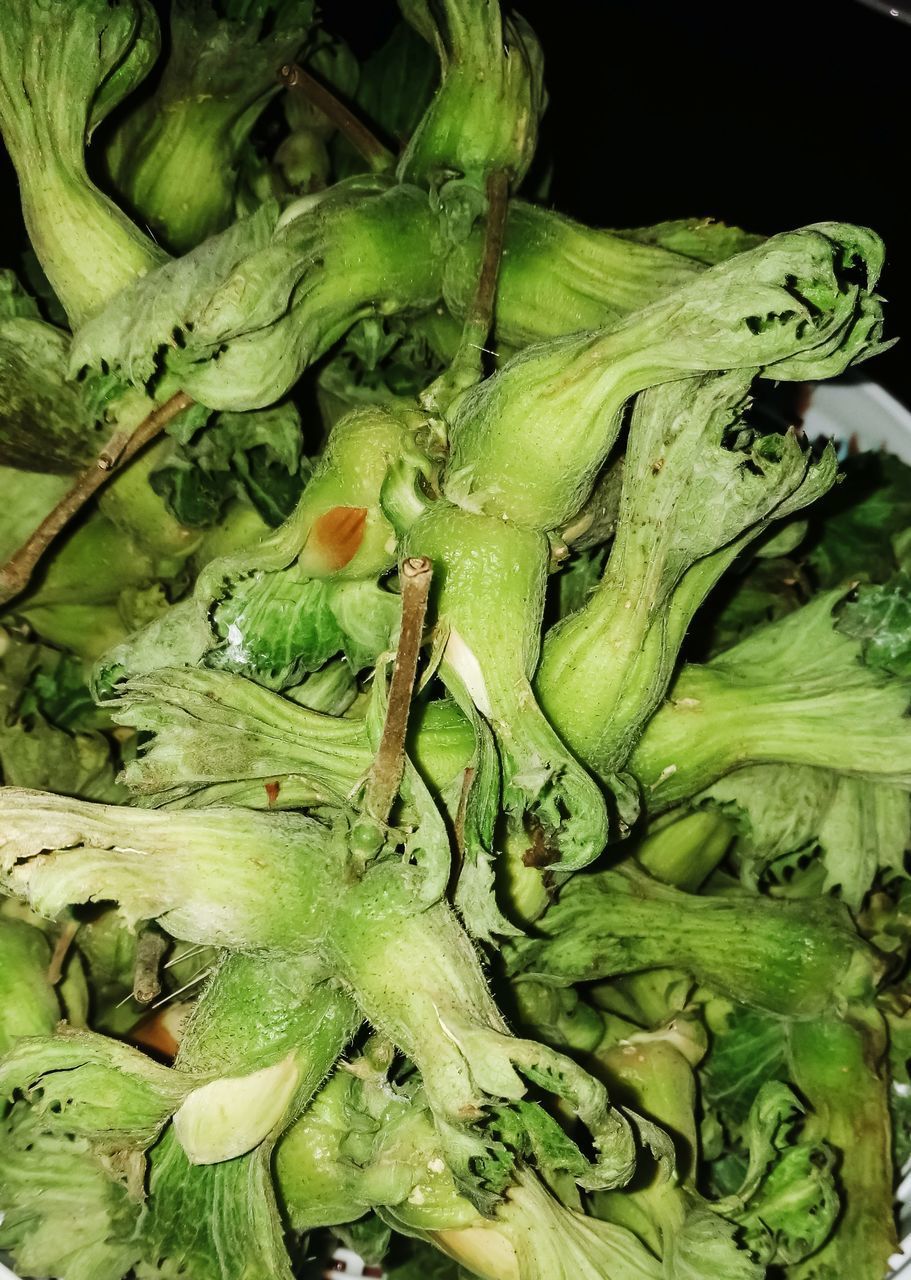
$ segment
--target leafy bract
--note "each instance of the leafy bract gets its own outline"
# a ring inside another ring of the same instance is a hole
[[[861,658],[865,665],[904,678],[911,678],[911,577],[904,571],[883,584],[861,586],[856,597],[846,604],[839,618],[838,627],[841,632],[859,642]]]
[[[118,189],[155,235],[174,251],[182,254],[208,236],[223,229],[232,217],[241,151],[258,118],[279,88],[275,69],[296,57],[306,39],[313,12],[312,0],[269,0],[253,9],[239,0],[224,4],[209,0],[175,0],[170,9],[168,56],[153,93],[124,117],[108,143],[106,160]]]
[[[223,515],[227,504],[237,497],[249,501],[267,524],[274,527],[292,513],[310,469],[301,456],[301,426],[298,412],[289,401],[251,414],[223,413],[181,445],[149,476],[152,487],[162,496],[173,515],[186,527],[206,527],[215,524]]]
[[[714,783],[695,801],[699,804],[718,808],[733,819],[740,833],[734,852],[743,880],[754,887],[765,874],[777,881],[797,861],[818,853],[824,872],[823,890],[837,890],[852,909],[858,909],[877,876],[906,876],[905,852],[911,843],[911,802],[905,789],[867,779],[837,775],[811,766],[760,765],[734,771]]]
[[[363,315],[417,309],[433,304],[441,288],[433,218],[423,195],[414,187],[388,185],[380,180],[354,178],[319,197],[305,197],[303,209],[290,208],[281,217],[274,201],[127,289],[76,335],[71,360],[72,369],[105,365],[140,387],[165,378],[213,409],[248,410],[269,406],[287,392],[305,369]]]
[[[430,101],[438,79],[439,63],[434,50],[408,22],[398,21],[386,41],[362,61],[353,100],[385,138],[402,143],[410,138]],[[335,149],[340,152],[343,148],[339,144]]]
[[[475,1275],[502,1280],[823,1280],[881,1280],[892,1245],[893,1135],[905,1149],[907,1072],[910,824],[908,470],[882,458],[835,467],[844,450],[805,444],[796,427],[812,382],[881,351],[880,240],[866,228],[826,222],[766,239],[698,218],[611,233],[514,198],[526,175],[545,199],[548,161],[531,170],[545,100],[541,51],[531,29],[492,0],[400,0],[405,22],[364,62],[332,29],[333,8],[292,0],[22,0],[0,12],[0,124],[17,174],[32,245],[20,261],[39,301],[0,268],[0,559],[41,560],[0,627],[0,1243],[20,1272],[82,1280],[282,1280],[315,1268],[328,1232],[395,1277]],[[88,175],[124,194],[135,226]],[[159,438],[153,409],[184,404]]]
[[[234,955],[222,958],[187,1026],[174,1073],[209,1081],[190,1095],[173,1122],[149,1152],[148,1195],[141,1229],[142,1275],[172,1277],[189,1269],[202,1280],[224,1280],[224,1276],[291,1276],[271,1171],[272,1151],[281,1133],[309,1101],[355,1030],[359,1019],[353,1003],[310,960],[290,957],[276,963],[260,956]],[[224,1160],[226,1143],[237,1147],[239,1131],[246,1130],[251,1149]],[[273,1087],[276,1069],[292,1084],[292,1094],[281,1097]],[[258,1107],[267,1111],[255,1128],[249,1121]],[[188,1124],[187,1106],[193,1105],[195,1128]]]
[[[4,821],[0,860],[0,879],[7,890],[27,899],[41,913],[53,918],[65,905],[100,900],[115,900],[129,921],[157,919],[170,934],[190,941],[245,948],[293,945],[309,915],[313,924],[321,909],[320,900],[334,855],[330,833],[316,822],[297,815],[262,816],[249,811],[240,823],[237,812],[226,808],[173,813],[85,803],[43,793],[4,788],[0,793]],[[215,883],[222,887],[217,899],[210,893]],[[273,905],[280,899],[284,906],[276,916]]]
[[[875,959],[858,937],[844,908],[832,902],[777,902],[745,894],[714,897],[687,895],[649,879],[640,872],[608,871],[574,877],[537,925],[541,938],[511,945],[513,969],[562,984],[597,979],[644,969],[679,968],[689,971],[697,981],[753,1007],[796,1019],[812,1018],[831,1006],[871,997],[878,969]]]
[[[591,229],[550,210],[516,200],[510,203],[498,289],[495,327],[496,339],[514,349],[580,330],[612,324],[693,278],[701,270],[698,262],[656,246],[633,243],[610,231]],[[464,316],[472,302],[483,246],[483,233],[477,227],[465,241],[455,246],[446,259],[442,288],[447,305],[456,316]]]
[[[9,307],[10,314],[0,314],[0,463],[37,472],[67,475],[85,463],[106,442],[95,438],[98,432],[79,389],[66,381],[69,344],[66,334],[21,307]],[[0,284],[13,279],[11,272],[0,272]]]
[[[844,480],[821,504],[814,516],[809,565],[821,588],[826,589],[857,579],[880,582],[890,577],[901,564],[901,537],[911,521],[911,469],[900,459],[890,454],[869,452],[851,455],[843,462]]]
[[[5,653],[0,658],[0,764],[5,784],[37,788],[54,785],[60,793],[116,802],[122,795],[114,780],[116,770],[109,741],[94,727],[94,711],[83,680],[81,664],[39,645],[19,643],[7,638]]]
[[[548,635],[536,683],[545,708],[577,754],[608,779],[624,766],[631,748],[667,689],[686,630],[699,605],[741,549],[776,520],[792,514],[823,494],[835,479],[835,457],[830,449],[815,463],[792,434],[760,434],[751,427],[743,398],[752,375],[731,374],[659,386],[640,395],[630,425],[616,533],[602,580],[578,613],[564,620]]]
[[[257,808],[316,806],[330,803],[343,804],[365,776],[373,758],[363,720],[327,716],[296,705],[240,677],[223,672],[166,668],[154,674],[137,677],[122,688],[113,714],[118,723],[128,724],[148,735],[126,768],[123,779],[143,804],[198,807],[227,800]]]
[[[762,242],[763,237],[708,218],[665,221],[649,226],[619,231],[616,234],[634,242],[661,247],[697,261],[711,265],[755,247]]]
[[[840,1153],[840,1181],[845,1207],[838,1231],[815,1254],[799,1264],[794,1273],[804,1279],[844,1271],[869,1280],[882,1274],[897,1245],[890,1199],[890,1125],[884,1068],[885,1038],[881,1018],[873,1009],[858,1009],[844,1023],[830,1019],[795,1025],[789,1029],[789,1053],[793,1079],[811,1108],[806,1128],[809,1137],[822,1138]]]
[[[72,324],[81,323],[132,280],[160,264],[166,256],[88,179],[84,150],[91,133],[144,77],[158,53],[159,36],[156,15],[147,0],[78,0],[74,5],[67,0],[30,0],[7,9],[0,24],[0,127],[19,179],[24,218],[34,252]]]
[[[93,1149],[87,1139],[49,1127],[36,1109],[18,1102],[0,1122],[0,1143],[4,1156],[0,1169],[0,1205],[4,1214],[0,1229],[0,1247],[11,1254],[18,1271],[24,1274],[66,1275],[71,1280],[120,1280],[137,1261],[139,1250],[134,1238],[140,1207],[125,1184]]]
[[[880,304],[872,292],[881,269],[882,245],[870,231],[846,225],[824,224],[777,236],[712,268],[638,312],[620,325],[535,346],[509,361],[496,375],[461,399],[451,416],[452,455],[445,487],[451,498],[538,529],[558,528],[578,512],[619,433],[622,409],[631,396],[648,387],[715,369],[759,369],[763,376],[791,381],[830,376],[878,350],[881,336]],[[523,468],[510,471],[505,460],[522,456]]]
[[[91,1139],[101,1152],[132,1148],[141,1150],[150,1143],[189,1091],[190,1083],[131,1047],[95,1033],[60,1028],[55,1036],[22,1039],[0,1061],[0,1096],[8,1098],[19,1091],[45,1120],[61,1133],[74,1133]]]
[[[402,12],[410,24],[434,46],[440,61],[441,83],[411,137],[398,166],[403,180],[425,182],[441,190],[442,203],[472,201],[458,190],[459,180],[464,180],[483,193],[486,176],[499,169],[518,185],[528,168],[536,145],[538,124],[546,102],[541,51],[534,33],[520,16],[504,17],[497,5],[479,5],[470,0],[448,0],[438,9],[424,0],[401,0]]]
[[[838,590],[820,594],[804,607],[757,630],[704,665],[684,666],[671,689],[668,701],[650,721],[629,763],[646,790],[649,807],[657,812],[694,795],[731,770],[744,765],[775,762],[814,766],[870,781],[908,787],[908,691],[906,681],[862,662],[861,645],[838,629],[834,612],[846,593]],[[687,742],[686,753],[680,752],[681,733]]]
[[[5,1053],[19,1038],[49,1033],[60,1016],[59,1000],[46,978],[52,952],[42,931],[25,922],[0,916],[0,1053]]]
[[[527,813],[540,825],[556,857],[569,869],[587,864],[601,852],[607,836],[607,814],[597,786],[567,750],[536,703],[529,683],[537,662],[549,544],[542,534],[440,501],[430,506],[409,531],[405,548],[410,555],[426,555],[440,567],[435,582],[435,622],[445,641],[441,674],[454,693],[466,695],[493,730],[502,762],[504,807],[513,814]]]

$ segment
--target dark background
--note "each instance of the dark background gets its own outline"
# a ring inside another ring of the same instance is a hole
[[[908,338],[869,368],[908,404],[911,400],[911,270],[911,221],[898,186],[907,180],[911,66],[911,27],[852,0],[571,0],[515,0],[543,41],[550,99],[542,140],[553,159],[552,203],[565,212],[596,225],[630,226],[683,216],[709,216],[767,233],[819,220],[851,220],[873,226],[886,240],[888,259],[881,290],[889,300],[887,333]],[[363,53],[382,38],[397,14],[393,0],[323,0],[328,25]],[[0,152],[0,232],[5,240],[18,239],[14,177]]]

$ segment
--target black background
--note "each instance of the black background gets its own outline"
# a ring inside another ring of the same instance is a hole
[[[517,6],[537,31],[545,51],[550,101],[542,140],[553,159],[552,204],[594,225],[630,226],[683,216],[710,216],[766,233],[820,220],[851,220],[873,226],[886,240],[888,255],[881,290],[888,300],[888,333],[908,338],[868,368],[911,405],[911,253],[906,171],[909,156],[911,27],[849,0],[523,0]],[[327,23],[363,53],[382,37],[397,12],[393,0],[323,0]],[[0,230],[11,249],[19,237],[14,179],[7,164],[0,164]]]

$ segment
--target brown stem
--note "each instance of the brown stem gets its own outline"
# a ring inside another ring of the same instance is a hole
[[[509,191],[508,179],[505,170],[496,170],[487,176],[487,207],[482,254],[474,296],[464,319],[458,350],[451,364],[420,396],[422,406],[434,413],[445,413],[456,395],[479,382],[483,375],[483,355],[492,328],[498,277],[503,250]]]
[[[146,927],[139,933],[134,964],[133,997],[138,1004],[148,1004],[158,996],[161,990],[160,965],[169,944],[167,937],[155,927]]]
[[[374,172],[387,172],[395,168],[395,157],[349,108],[327,88],[297,64],[291,63],[281,67],[279,77],[287,89],[299,91],[310,103],[321,111],[335,128],[349,141]]]
[[[433,570],[431,559],[422,556],[405,559],[400,570],[402,605],[402,617],[399,641],[389,690],[388,703],[381,738],[367,784],[364,805],[365,812],[378,824],[385,824],[399,789],[404,769],[405,738]]]
[[[472,341],[482,348],[486,342],[492,327],[497,284],[503,249],[508,201],[508,179],[505,170],[495,170],[487,176],[487,210],[485,225],[483,254],[474,297],[465,322],[463,342]]]
[[[22,592],[28,584],[42,556],[57,536],[116,471],[121,469],[142,449],[180,412],[194,402],[184,392],[179,392],[144,418],[131,434],[117,433],[94,462],[80,474],[72,487],[0,570],[0,605],[4,604]]]
[[[60,982],[67,955],[80,927],[80,922],[75,920],[69,920],[63,927],[54,948],[46,975],[48,984],[54,986]]]

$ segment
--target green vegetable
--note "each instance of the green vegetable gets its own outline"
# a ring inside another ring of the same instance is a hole
[[[838,630],[832,613],[846,593],[835,591],[821,594],[804,608],[760,629],[704,665],[685,665],[670,690],[669,700],[652,719],[630,759],[630,768],[641,783],[652,811],[660,811],[693,796],[733,769],[755,763],[809,764],[854,777],[909,787],[907,714],[908,694],[904,681],[863,664],[860,645]]]
[[[255,123],[279,88],[275,69],[296,57],[308,34],[313,12],[312,0],[274,0],[251,7],[245,0],[172,0],[167,61],[152,94],[122,119],[107,146],[106,160],[118,190],[156,236],[177,254],[185,252],[210,235],[223,229],[231,220],[241,152]]]
[[[564,746],[537,705],[529,684],[537,663],[549,547],[544,535],[442,502],[430,506],[409,531],[405,547],[408,554],[429,556],[439,567],[435,608],[437,625],[445,637],[441,674],[456,695],[466,696],[494,729],[503,769],[503,803],[508,812],[533,815],[562,864],[573,870],[597,857],[606,839],[607,816],[597,787]]]
[[[447,183],[465,180],[483,192],[486,176],[502,169],[516,185],[526,174],[536,145],[538,124],[545,105],[541,51],[534,33],[519,16],[503,18],[497,5],[470,0],[445,0],[438,10],[426,0],[400,0],[403,13],[410,24],[437,49],[441,70],[441,83],[408,144],[398,166],[401,180],[424,182],[444,188],[441,198],[459,201],[453,190],[445,191]]]
[[[124,291],[76,335],[70,368],[107,366],[143,388],[163,375],[211,409],[246,410],[268,406],[285,394],[303,371],[364,315],[429,307],[441,293],[440,270],[433,217],[424,196],[414,187],[390,185],[379,178],[355,178],[280,214],[274,201]]]
[[[644,388],[711,369],[759,367],[768,377],[791,380],[830,376],[878,349],[880,332],[879,303],[870,291],[878,278],[882,255],[881,243],[864,229],[827,224],[779,236],[710,270],[636,314],[619,328],[561,339],[530,349],[460,401],[451,418],[452,451],[447,488],[450,498],[534,528],[556,529],[576,515],[616,439],[625,402]],[[522,455],[523,467],[509,471],[508,460]],[[860,266],[866,284],[854,284],[855,264]]]
[[[0,129],[19,178],[24,217],[32,246],[52,287],[73,324],[82,323],[118,291],[163,262],[165,255],[93,184],[86,171],[85,148],[95,129],[144,78],[158,55],[159,35],[153,8],[144,0],[26,0],[6,10],[0,21]]]
[[[511,946],[513,968],[558,983],[586,981],[653,968],[683,968],[700,983],[748,1005],[796,1019],[810,1019],[853,1000],[871,1000],[879,970],[875,958],[857,937],[845,908],[833,902],[773,902],[745,894],[701,898],[652,881],[640,872],[606,871],[574,878],[537,924],[541,937]]]
[[[602,579],[581,610],[560,623],[547,637],[536,684],[544,707],[575,752],[608,779],[623,767],[638,736],[665,694],[683,638],[697,608],[743,546],[762,533],[771,520],[792,514],[822,494],[834,482],[835,458],[830,450],[815,464],[792,435],[756,435],[742,415],[749,378],[731,374],[658,387],[639,396],[630,427],[616,535]]]
[[[401,0],[397,26],[378,13],[346,40],[308,0],[22,0],[0,13],[0,124],[18,180],[30,246],[0,267],[0,543],[5,591],[0,630],[0,1251],[22,1276],[97,1280],[315,1280],[339,1240],[397,1280],[881,1280],[896,1242],[891,1200],[908,1142],[911,789],[911,467],[872,455],[805,443],[789,417],[805,399],[763,385],[830,378],[882,349],[881,241],[862,226],[828,222],[763,238],[702,218],[618,231],[593,230],[545,206],[550,158],[535,155],[545,102],[542,49],[526,23],[491,0]]]

